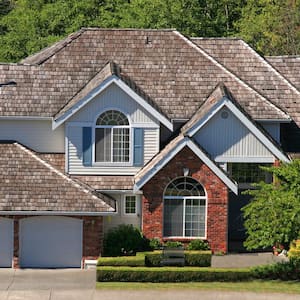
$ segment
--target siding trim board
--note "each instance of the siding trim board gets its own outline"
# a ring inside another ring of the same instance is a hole
[[[155,118],[163,124],[169,129],[173,132],[173,124],[163,115],[154,108],[127,85],[119,78],[115,75],[113,75],[108,78],[104,80],[101,84],[90,92],[77,103],[73,107],[67,111],[61,116],[53,120],[52,127],[54,129],[58,127],[65,122],[72,116],[81,109],[98,95],[112,84],[115,84],[134,100],[139,104]]]
[[[224,96],[220,101],[215,104],[210,111],[193,126],[188,130],[186,134],[191,137],[195,135],[206,124],[225,106],[235,117],[239,119],[244,126],[271,152],[276,158],[285,162],[290,162],[289,158],[278,148],[275,145],[260,129],[251,122],[248,118],[231,100]]]

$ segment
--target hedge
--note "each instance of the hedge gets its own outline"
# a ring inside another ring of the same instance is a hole
[[[251,269],[214,269],[208,268],[186,267],[185,268],[179,267],[159,267],[155,268],[139,267],[131,268],[133,267],[97,267],[97,281],[100,282],[200,282],[223,281],[227,281],[231,282],[238,281],[245,281],[253,279]]]
[[[145,264],[145,255],[138,254],[140,255],[133,256],[129,256],[111,257],[101,257],[98,259],[97,266],[132,266],[130,267],[144,266]]]

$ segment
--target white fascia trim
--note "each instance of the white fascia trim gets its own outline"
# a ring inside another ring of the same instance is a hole
[[[53,119],[52,117],[48,117],[32,116],[0,116],[0,120],[18,120],[35,121],[40,121],[38,120],[47,121],[52,121]]]
[[[115,215],[118,213],[116,212],[82,212],[60,211],[0,211],[0,215],[32,215],[36,216],[39,215],[43,216],[47,215],[54,215],[58,216],[62,215],[66,216],[110,216]]]
[[[228,176],[220,169],[219,169],[213,161],[207,157],[207,156],[193,141],[189,140],[187,142],[187,146],[207,165],[227,186],[229,188],[237,195],[238,193],[238,186],[236,182],[234,182],[228,178]]]
[[[77,103],[60,117],[56,120],[53,120],[52,128],[54,129],[56,128],[66,121],[78,111],[98,95],[113,83],[115,84],[120,88],[139,104],[155,118],[165,125],[169,129],[173,132],[173,124],[165,117],[155,109],[136,93],[119,78],[114,75],[112,75],[101,83],[98,87],[93,90],[84,97]]]
[[[273,157],[238,157],[240,156],[234,157],[218,156],[213,159],[217,162],[222,163],[273,163],[275,162],[275,158]]]
[[[124,190],[109,190],[97,189],[96,191],[101,193],[108,194],[128,194],[141,195],[142,193],[143,192],[139,190],[137,191],[132,190],[134,189]]]
[[[255,121],[263,123],[291,123],[292,119],[254,119]]]
[[[205,116],[188,131],[187,130],[187,135],[191,136],[191,137],[207,123],[221,108],[225,106],[241,121],[258,140],[276,157],[280,160],[286,162],[290,162],[289,158],[282,153],[252,122],[226,97],[223,97],[222,100],[217,103]]]
[[[228,178],[225,173],[218,168],[207,156],[197,145],[188,138],[185,137],[174,149],[147,173],[139,182],[140,183],[135,183],[133,191],[137,191],[144,185],[159,171],[180,151],[186,146],[188,146],[199,158],[201,160],[224,182],[227,186],[229,188],[236,194],[238,194],[238,190],[237,183],[235,183]]]

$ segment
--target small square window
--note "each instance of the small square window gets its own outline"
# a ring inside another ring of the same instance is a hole
[[[136,214],[136,197],[134,196],[126,196],[125,199],[125,214]]]

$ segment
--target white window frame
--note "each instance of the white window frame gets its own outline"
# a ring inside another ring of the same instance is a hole
[[[123,214],[126,216],[138,216],[138,207],[137,196],[133,194],[128,194],[124,195],[124,197],[123,204],[124,202],[123,209]],[[135,199],[135,213],[127,213],[126,210],[126,198],[129,197],[134,197]]]
[[[131,120],[127,113],[124,112],[117,108],[106,108],[106,109],[100,112],[94,120],[93,124],[92,137],[92,158],[93,166],[132,166],[133,164],[133,133]],[[120,162],[116,162],[112,161],[113,157],[113,134],[111,134],[111,161],[107,161],[107,162],[96,161],[96,129],[98,128],[111,128],[113,133],[113,128],[128,128],[129,130],[129,161]],[[120,125],[122,126],[116,125],[111,126],[107,125],[96,125],[96,123],[99,117],[106,112],[112,110],[122,113],[120,114],[122,114],[127,118],[129,125]]]

